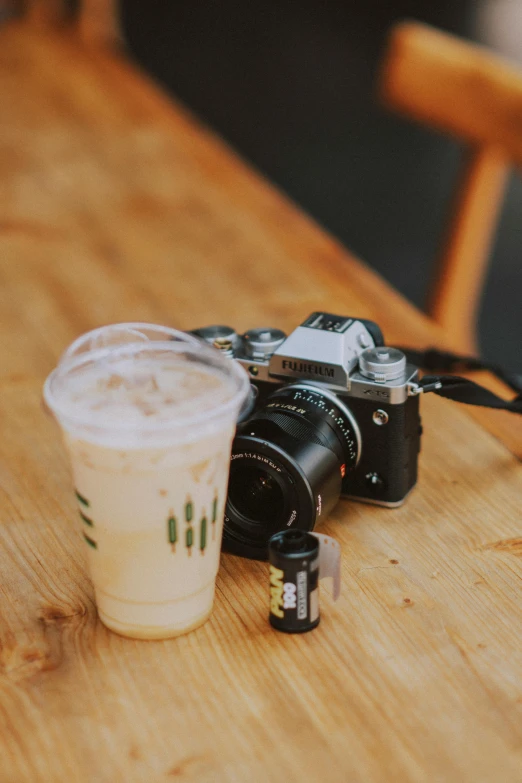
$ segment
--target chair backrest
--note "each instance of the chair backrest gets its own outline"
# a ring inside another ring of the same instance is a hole
[[[75,2],[68,0],[26,0],[22,3],[18,0],[25,14],[29,21],[39,25],[68,25],[85,43],[104,45],[114,45],[120,42],[120,35],[117,0],[79,0]]]
[[[403,22],[393,27],[380,71],[380,96],[387,106],[413,119],[449,133],[468,144],[468,150],[463,173],[455,195],[449,228],[437,266],[428,304],[428,312],[451,336],[454,347],[463,351],[475,351],[477,347],[476,327],[479,303],[509,167],[513,164],[522,166],[522,72],[485,49],[419,23]]]

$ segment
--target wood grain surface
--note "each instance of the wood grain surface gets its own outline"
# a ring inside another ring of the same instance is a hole
[[[235,157],[221,143],[117,59],[83,51],[64,38],[13,26],[0,30],[0,346],[0,783],[154,781],[373,781],[522,781],[521,523],[522,467],[509,451],[457,405],[434,397],[423,400],[424,435],[419,484],[403,508],[391,511],[342,500],[323,530],[339,539],[343,549],[343,593],[337,605],[323,589],[321,626],[303,637],[278,634],[268,626],[267,566],[224,555],[215,609],[207,625],[186,637],[160,642],[139,642],[117,637],[97,621],[66,461],[56,428],[41,409],[41,384],[67,343],[84,330],[117,320],[152,320],[184,328],[224,321],[241,328],[268,323],[289,330],[316,308],[379,320],[389,341],[424,345],[441,339],[440,331]]]

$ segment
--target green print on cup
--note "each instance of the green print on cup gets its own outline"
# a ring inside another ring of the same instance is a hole
[[[87,507],[91,506],[88,500],[81,494],[76,490],[75,489],[75,494],[77,499],[83,506]]]
[[[168,535],[169,541],[171,545],[172,551],[175,552],[175,547],[177,540],[177,522],[175,518],[172,513],[168,520]]]
[[[93,521],[88,517],[80,510],[79,509],[79,513],[81,518],[84,523],[91,527],[95,526],[94,525]]]
[[[94,523],[91,518],[86,515],[81,507],[78,509],[80,517],[85,524],[90,528],[94,528]],[[81,505],[86,508],[90,508],[90,502],[80,493],[75,488],[75,494],[77,499]],[[84,533],[83,532],[83,537],[89,546],[94,549],[98,548],[97,542]]]
[[[205,549],[206,545],[207,531],[207,520],[205,516],[203,516],[200,523],[200,550],[202,554]]]
[[[172,512],[167,520],[167,537],[173,553],[176,551],[176,545],[178,541],[178,523],[176,518]],[[208,531],[208,520],[205,512],[199,522],[199,550],[202,555],[207,547]],[[185,545],[189,555],[192,554],[192,548],[194,545],[194,529],[190,522],[185,532]]]
[[[185,504],[185,520],[189,526],[185,532],[185,542],[189,557],[192,553],[192,548],[194,541],[194,536],[193,529],[191,524],[193,517],[193,513],[194,509],[192,501],[189,496]]]
[[[188,550],[189,556],[191,553],[191,549],[193,545],[193,531],[192,527],[189,527],[186,531],[186,537],[185,535],[186,542],[186,546]]]
[[[212,505],[212,515],[211,519],[212,525],[212,539],[215,540],[215,532],[216,526],[215,524],[217,519],[218,497],[216,493]]]
[[[184,515],[187,525],[184,536],[184,542],[188,554],[192,555],[192,549],[197,543],[197,526],[195,530],[193,525],[194,513],[194,506],[192,501],[189,497],[184,506]],[[178,524],[177,519],[171,508],[167,522],[167,536],[173,553],[175,553],[178,540]],[[204,509],[199,522],[199,548],[200,554],[204,554],[208,541],[209,519]],[[212,523],[213,539],[215,538],[215,524],[217,517],[218,498],[217,495],[212,503],[210,519]]]
[[[83,536],[85,540],[90,547],[94,549],[97,549],[97,543],[92,539],[84,533]]]

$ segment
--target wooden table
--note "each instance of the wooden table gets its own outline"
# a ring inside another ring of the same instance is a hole
[[[315,308],[362,316],[380,321],[390,342],[424,345],[443,338],[424,317],[242,163],[223,144],[117,58],[83,50],[70,40],[12,25],[0,29],[0,335],[3,357],[0,367],[0,480],[0,783],[95,781],[316,781],[522,781],[521,523],[522,468],[511,452],[471,418],[467,409],[431,396],[422,401],[425,429],[418,487],[403,508],[393,511],[342,501],[323,529],[343,544],[343,595],[335,606],[323,589],[321,627],[302,637],[274,633],[267,623],[267,568],[264,564],[223,556],[215,611],[207,624],[187,637],[161,642],[140,642],[120,638],[98,623],[65,458],[55,426],[41,411],[41,385],[66,344],[84,330],[115,320],[149,320],[186,328],[225,320],[240,329],[266,323],[290,330]]]

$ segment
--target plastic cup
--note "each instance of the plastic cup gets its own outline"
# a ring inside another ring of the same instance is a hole
[[[192,336],[149,324],[121,324],[87,333],[72,344],[44,385],[44,397],[60,426],[71,461],[79,518],[88,556],[99,616],[106,626],[122,635],[148,639],[165,638],[185,633],[205,622],[212,609],[220,552],[232,439],[240,409],[249,395],[249,379],[240,365]]]

